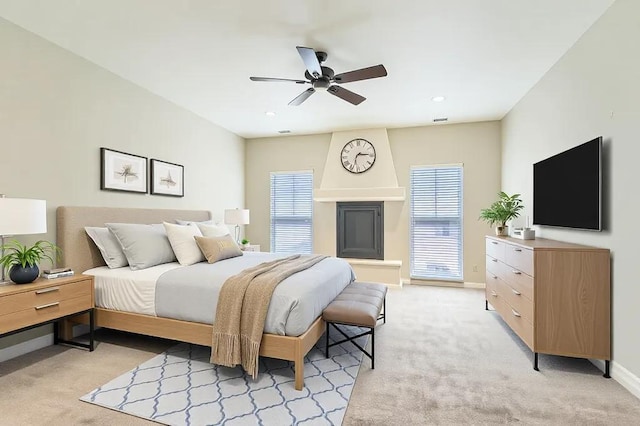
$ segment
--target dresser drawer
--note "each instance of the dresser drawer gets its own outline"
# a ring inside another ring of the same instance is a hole
[[[486,253],[487,255],[496,259],[504,261],[505,259],[505,245],[503,242],[494,240],[490,238],[486,238]]]
[[[30,325],[44,322],[89,309],[93,306],[91,293],[83,296],[52,302],[44,303],[16,312],[6,315],[0,316],[0,334],[25,327]]]
[[[488,255],[486,257],[486,270],[494,274],[495,275],[499,275],[500,271],[499,266],[499,260]]]
[[[486,273],[486,282],[485,287],[486,299],[491,303],[493,298],[497,297],[498,293],[498,277],[488,271]]]
[[[533,252],[532,250],[509,244],[505,244],[505,262],[509,265],[531,276],[534,276],[534,269]]]
[[[500,313],[504,320],[509,326],[524,342],[531,349],[533,349],[533,325],[524,318],[521,313],[512,308],[508,303],[504,302],[497,305],[499,306],[494,306],[499,313]]]
[[[92,284],[90,280],[84,280],[66,284],[58,285],[53,284],[50,286],[20,293],[16,293],[0,297],[0,312],[4,315],[29,309],[54,302],[58,302],[82,296],[87,296],[91,299]],[[88,306],[87,309],[92,306]]]
[[[503,280],[512,288],[516,290],[529,299],[534,301],[534,278],[519,270],[501,262],[498,262],[498,271],[497,275]]]
[[[511,307],[530,323],[533,324],[533,304],[532,300],[526,297],[519,291],[513,288],[508,285],[505,285],[504,289],[501,293],[501,295]]]

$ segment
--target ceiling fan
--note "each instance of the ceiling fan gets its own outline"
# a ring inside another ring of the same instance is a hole
[[[358,105],[367,98],[348,90],[338,85],[339,84],[387,76],[387,72],[385,68],[382,64],[338,74],[336,75],[332,69],[321,65],[327,58],[327,53],[320,51],[316,52],[313,48],[297,46],[297,49],[307,69],[305,73],[306,80],[260,77],[249,77],[253,81],[280,82],[293,82],[297,84],[311,84],[311,87],[306,90],[289,102],[289,105],[296,106],[300,105],[318,90],[325,90],[329,93],[342,99],[354,105]]]

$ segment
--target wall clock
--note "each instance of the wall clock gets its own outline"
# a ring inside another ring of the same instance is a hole
[[[345,170],[355,174],[363,173],[372,167],[376,158],[376,152],[374,146],[367,140],[360,138],[356,138],[346,143],[341,152],[341,163]]]

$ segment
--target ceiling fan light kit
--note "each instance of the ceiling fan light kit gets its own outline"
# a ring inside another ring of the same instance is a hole
[[[306,90],[289,102],[289,105],[296,106],[300,105],[318,90],[323,90],[354,105],[358,105],[363,102],[366,98],[340,86],[340,84],[387,76],[387,72],[385,68],[382,64],[338,74],[336,75],[331,68],[321,65],[328,57],[327,52],[317,51],[311,48],[298,46],[297,50],[303,61],[306,68],[305,75],[306,80],[289,79],[265,77],[250,77],[250,80],[264,82],[292,82],[298,84],[311,84],[311,87]]]

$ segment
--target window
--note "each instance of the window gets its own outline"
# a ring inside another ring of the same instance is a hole
[[[297,253],[308,254],[312,252],[313,176],[312,171],[304,171],[300,172],[271,172],[271,252],[284,253]]]
[[[410,274],[412,278],[425,279],[454,280],[463,280],[462,269],[463,264],[462,251],[462,189],[463,167],[457,166],[427,166],[415,167],[411,169],[410,188],[411,193],[410,222]]]

